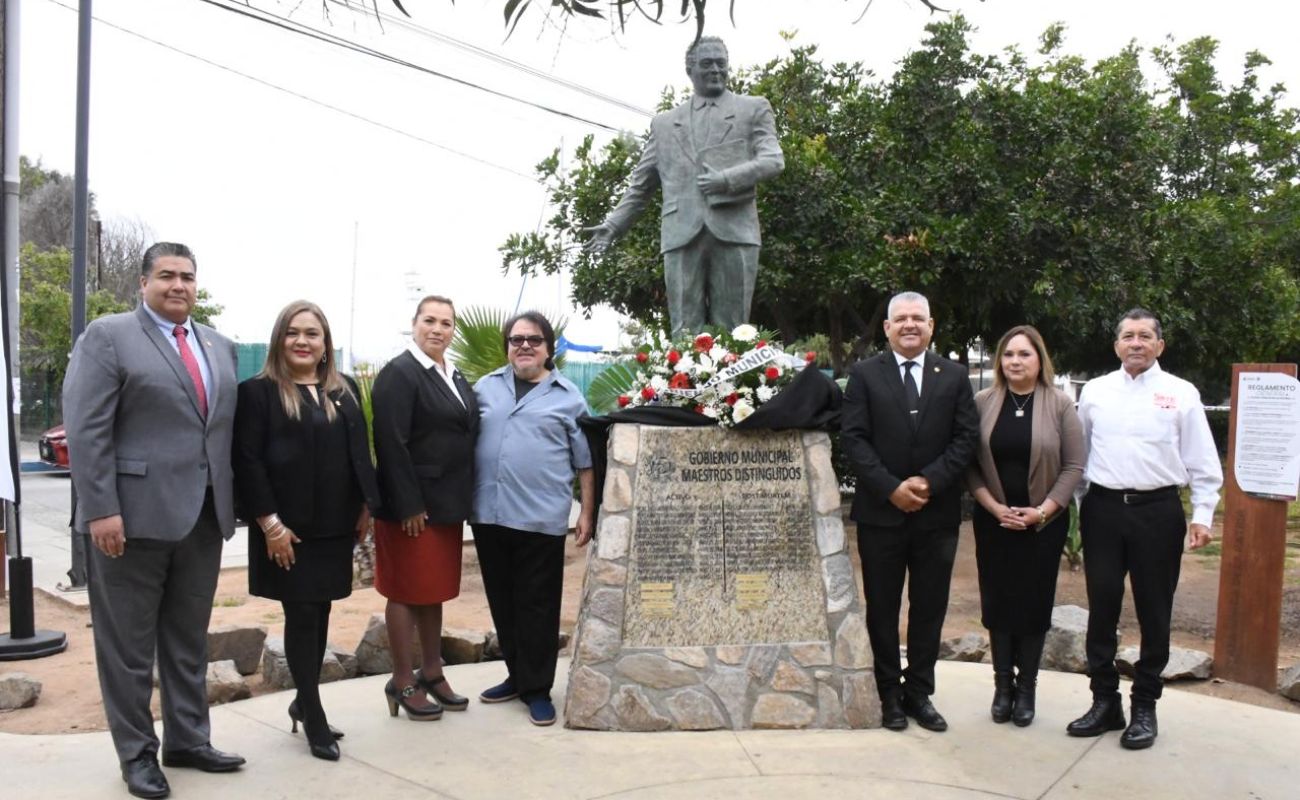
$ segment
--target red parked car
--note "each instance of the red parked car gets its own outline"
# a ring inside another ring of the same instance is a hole
[[[65,469],[69,469],[69,457],[65,430],[63,425],[59,425],[44,432],[39,439],[39,454],[42,461],[54,467]]]

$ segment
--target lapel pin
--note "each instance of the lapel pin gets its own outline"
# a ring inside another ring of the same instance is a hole
[[[940,371],[940,367],[936,366],[932,369],[935,373],[939,373]]]

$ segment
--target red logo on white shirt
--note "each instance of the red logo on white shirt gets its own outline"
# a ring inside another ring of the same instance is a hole
[[[1165,410],[1175,410],[1177,407],[1177,402],[1175,396],[1158,393],[1155,393],[1153,398],[1154,404],[1157,408]]]

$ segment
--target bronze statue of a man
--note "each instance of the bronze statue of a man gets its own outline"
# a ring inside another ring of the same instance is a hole
[[[780,174],[785,164],[776,134],[772,108],[765,98],[734,94],[727,90],[728,52],[720,37],[701,37],[686,50],[686,70],[695,90],[689,102],[654,117],[646,145],[621,201],[600,225],[585,229],[592,234],[588,249],[602,253],[635,222],[656,186],[662,186],[661,244],[672,333],[698,333],[705,325],[729,330],[748,321],[759,261],[760,233],[756,201],[756,183]]]

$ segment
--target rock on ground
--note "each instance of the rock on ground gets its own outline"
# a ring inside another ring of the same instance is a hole
[[[1282,695],[1292,700],[1300,701],[1300,662],[1288,669],[1284,674],[1280,682],[1279,690]]]
[[[1205,680],[1212,676],[1213,659],[1207,652],[1171,646],[1169,661],[1161,674],[1166,681],[1189,680]],[[1120,673],[1130,678],[1134,677],[1136,664],[1139,659],[1140,649],[1135,646],[1128,646],[1119,649],[1116,656],[1116,665]]]
[[[979,633],[969,632],[959,637],[955,637],[944,640],[940,643],[938,658],[942,660],[977,663],[983,660],[989,649],[989,643],[986,637]]]
[[[248,675],[257,672],[262,659],[263,650],[267,636],[267,628],[263,626],[246,626],[224,625],[209,629],[207,636],[208,658],[209,662],[232,660],[241,675]]]
[[[42,683],[30,675],[20,672],[14,672],[0,675],[0,710],[12,710],[32,707],[38,702],[42,689]]]
[[[233,659],[210,662],[207,668],[207,696],[209,704],[220,704],[251,697],[251,690]]]
[[[1087,669],[1086,644],[1086,635],[1088,622],[1088,611],[1078,606],[1066,605],[1055,607],[1052,612],[1051,627],[1047,634],[1041,664],[1041,668],[1065,672],[1086,673]],[[1117,630],[1117,638],[1121,634]]]

